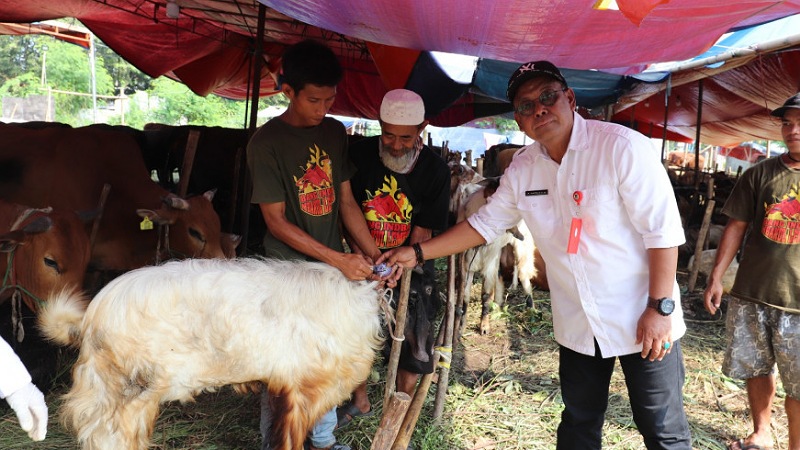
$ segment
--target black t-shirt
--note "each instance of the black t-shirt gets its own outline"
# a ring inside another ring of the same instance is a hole
[[[444,160],[427,147],[423,146],[416,164],[409,174],[399,174],[386,168],[380,160],[378,149],[379,136],[360,140],[349,147],[350,158],[358,170],[351,180],[351,185],[354,196],[364,213],[370,232],[381,250],[392,248],[406,244],[411,232],[412,227],[417,226],[434,230],[443,230],[447,227],[449,196],[449,169]]]

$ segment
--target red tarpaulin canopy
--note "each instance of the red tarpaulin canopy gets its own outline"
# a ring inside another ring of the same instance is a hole
[[[768,112],[781,105],[787,98],[800,90],[800,48],[743,59],[732,64],[734,68],[725,67],[725,71],[703,67],[672,74],[672,86],[669,98],[668,131],[684,137],[672,139],[689,142],[695,139],[698,119],[697,114],[701,79],[703,91],[700,143],[730,147],[744,141],[762,139],[781,140],[780,122]],[[615,114],[612,119],[622,123],[635,122],[641,132],[648,135],[647,129],[651,127],[656,130],[652,137],[660,138],[665,117],[664,83],[657,85],[640,85],[640,89],[663,90],[656,94],[639,100],[636,104]]]
[[[265,67],[260,77],[262,95],[275,92],[275,77],[283,47],[308,37],[326,41],[340,56],[347,72],[332,112],[360,117],[376,118],[376,106],[387,89],[403,84],[403,74],[413,74],[422,51],[441,51],[516,62],[547,58],[565,69],[600,69],[622,73],[636,73],[651,63],[691,58],[708,48],[723,33],[732,28],[756,24],[800,12],[800,0],[750,0],[746,2],[721,2],[717,0],[618,1],[621,11],[593,9],[594,0],[557,0],[544,3],[532,0],[474,0],[466,7],[462,0],[407,0],[262,0],[267,7],[264,46]],[[259,4],[254,0],[175,0],[181,8],[177,18],[166,17],[166,0],[0,0],[0,22],[24,23],[66,17],[76,17],[115,52],[152,77],[167,75],[177,78],[201,96],[213,92],[232,98],[246,98],[254,36],[257,30]],[[451,126],[473,118],[478,105],[487,99],[468,94],[466,86],[461,92],[449,92],[454,110],[443,113]]]

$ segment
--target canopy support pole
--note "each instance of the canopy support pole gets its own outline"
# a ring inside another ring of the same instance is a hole
[[[253,60],[251,78],[251,94],[250,99],[251,107],[250,111],[249,130],[250,137],[255,130],[257,121],[258,105],[260,95],[262,63],[263,59],[263,43],[265,32],[265,26],[266,6],[259,2],[259,12],[256,38],[254,44]]]
[[[250,118],[248,128],[248,138],[252,136],[256,129],[261,82],[261,75],[263,56],[263,43],[265,32],[266,5],[259,2],[258,20],[256,38],[254,44],[254,50],[252,58],[252,71],[250,77],[251,94],[250,99]],[[241,218],[240,223],[241,242],[237,254],[241,256],[246,255],[248,248],[248,238],[250,214],[250,197],[252,189],[252,182],[249,170],[242,170],[241,187],[238,191],[242,194],[239,202]],[[246,151],[242,151],[240,155],[240,164],[245,165]]]
[[[700,179],[699,173],[701,169],[699,164],[700,152],[700,145],[701,129],[703,94],[703,79],[699,79],[698,84],[697,118],[696,134],[695,141],[695,171],[694,180],[695,190],[699,189]]]
[[[672,74],[670,73],[667,79],[667,86],[664,92],[664,106],[665,104],[664,112],[665,110],[664,118],[663,131],[662,144],[661,155],[662,163],[666,161],[666,152],[667,130],[668,123],[669,105],[669,96],[671,92],[671,78]]]

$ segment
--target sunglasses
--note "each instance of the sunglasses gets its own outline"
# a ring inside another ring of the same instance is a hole
[[[539,103],[544,106],[553,106],[557,100],[559,93],[567,90],[567,88],[562,88],[558,90],[547,90],[541,93],[538,98]],[[536,100],[525,100],[520,103],[515,110],[515,112],[523,116],[529,116],[535,113],[536,107]]]

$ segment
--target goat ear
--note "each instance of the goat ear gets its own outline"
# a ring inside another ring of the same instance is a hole
[[[500,185],[499,184],[500,177],[486,177],[476,183],[480,185],[487,187],[495,187],[495,188]]]

